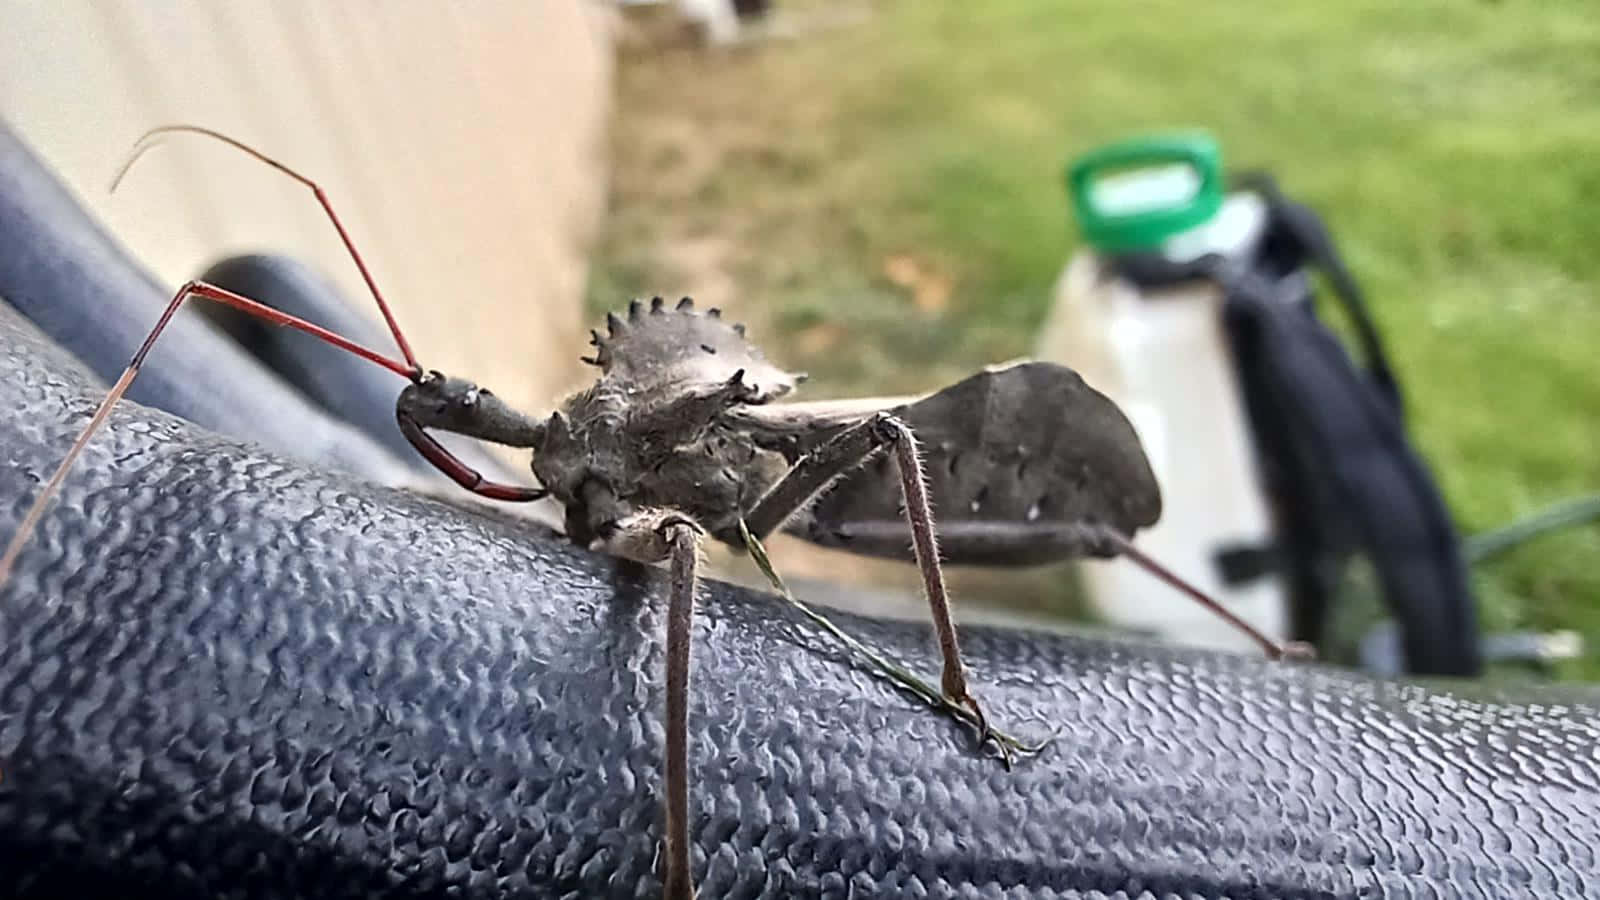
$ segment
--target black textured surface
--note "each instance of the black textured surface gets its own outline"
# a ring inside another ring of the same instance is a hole
[[[0,894],[61,897],[653,896],[658,820],[662,577],[428,501],[304,469],[131,406],[93,446],[0,601]],[[1600,893],[1596,705],[1575,693],[1482,698],[1240,658],[973,628],[964,633],[978,693],[993,717],[1028,737],[1062,729],[1055,744],[1011,773],[973,753],[969,735],[844,662],[770,598],[712,584],[702,594],[692,692],[695,866],[703,897],[1578,897]],[[9,530],[93,403],[63,358],[0,310],[0,529]],[[931,673],[937,667],[928,629],[843,618],[847,627]]]

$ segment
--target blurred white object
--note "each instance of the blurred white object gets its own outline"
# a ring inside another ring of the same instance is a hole
[[[622,9],[634,7],[671,7],[678,20],[690,26],[702,42],[713,47],[729,47],[781,40],[795,40],[824,31],[858,25],[871,17],[871,7],[858,4],[842,3],[819,7],[808,7],[797,14],[775,10],[776,0],[613,0]]]
[[[741,16],[735,0],[618,0],[618,6],[625,7],[673,5],[682,19],[697,29],[706,42],[713,45],[726,45],[736,43],[741,37]]]
[[[1250,432],[1221,321],[1222,291],[1205,278],[1146,288],[1116,274],[1107,256],[1087,245],[1069,263],[1057,285],[1054,305],[1039,342],[1039,357],[1069,365],[1124,409],[1142,439],[1163,493],[1163,514],[1156,526],[1138,535],[1137,544],[1269,635],[1283,639],[1287,630],[1286,596],[1278,578],[1269,574],[1237,588],[1224,585],[1214,559],[1219,549],[1238,544],[1256,545],[1270,539],[1271,523],[1258,482]],[[1254,652],[1257,646],[1237,630],[1125,560],[1083,562],[1083,574],[1094,605],[1106,621],[1189,645]],[[1153,250],[1174,261],[1189,261],[1213,252],[1233,259],[1248,256],[1260,239],[1267,219],[1264,204],[1252,194],[1230,195],[1207,221],[1166,238]],[[1110,176],[1094,188],[1100,208],[1132,213],[1177,202],[1197,189],[1192,170],[1185,165]]]
[[[685,18],[697,24],[702,30],[708,42],[714,44],[728,44],[738,40],[740,27],[739,17],[732,0],[679,0],[679,6]]]

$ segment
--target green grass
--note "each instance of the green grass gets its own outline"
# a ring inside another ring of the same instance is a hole
[[[869,23],[729,57],[678,51],[636,55],[623,63],[613,218],[592,294],[604,306],[620,294],[694,283],[703,266],[662,249],[714,237],[727,247],[713,264],[733,276],[737,305],[791,364],[811,369],[817,394],[926,388],[984,363],[1026,353],[1049,306],[1052,283],[1076,244],[1059,176],[1071,155],[1134,132],[1198,125],[1222,138],[1229,165],[1271,168],[1291,195],[1321,210],[1371,297],[1406,389],[1413,430],[1465,532],[1491,527],[1571,494],[1600,490],[1600,53],[1600,20],[1589,0],[1414,0],[1408,3],[1065,3],[1058,0],[997,0],[959,4],[910,0],[881,4]],[[1568,674],[1600,680],[1600,526],[1547,538],[1479,569],[1476,580],[1488,626],[1581,629],[1593,652]],[[950,286],[948,306],[922,311],[884,274],[886,258],[907,254]]]

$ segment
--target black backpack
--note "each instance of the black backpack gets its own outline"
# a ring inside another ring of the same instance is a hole
[[[1291,636],[1325,647],[1340,588],[1352,561],[1364,557],[1400,633],[1405,669],[1413,674],[1474,676],[1484,668],[1476,612],[1459,538],[1431,474],[1408,439],[1401,393],[1359,289],[1315,211],[1285,198],[1269,175],[1255,174],[1234,177],[1234,187],[1256,192],[1266,204],[1268,215],[1264,236],[1246,260],[1210,256],[1188,263],[1174,263],[1154,254],[1131,254],[1114,260],[1121,275],[1147,286],[1205,276],[1224,290],[1223,318],[1274,523],[1275,541],[1269,546],[1220,548],[1215,558],[1225,581],[1238,584],[1272,571],[1282,575],[1291,601]],[[1347,314],[1361,352],[1358,364],[1318,315],[1307,267],[1321,270]]]

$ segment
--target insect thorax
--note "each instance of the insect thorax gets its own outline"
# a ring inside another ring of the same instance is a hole
[[[692,411],[694,396],[663,392],[656,394],[624,393],[603,377],[595,386],[570,398],[559,416],[551,418],[544,446],[533,457],[534,476],[567,508],[569,533],[581,542],[605,533],[619,520],[641,509],[664,508],[686,513],[718,537],[734,534],[739,513],[749,510],[789,467],[783,454],[757,446],[748,433],[719,413],[701,419],[684,413]]]
[[[742,326],[724,323],[715,309],[697,313],[687,298],[670,308],[657,297],[647,306],[635,300],[625,314],[607,317],[607,334],[594,333],[595,355],[587,360],[602,369],[602,376],[589,388],[571,397],[548,423],[544,442],[534,455],[534,474],[567,508],[568,533],[582,544],[633,512],[647,508],[669,508],[689,515],[717,536],[734,535],[737,521],[788,468],[784,455],[759,447],[728,413],[747,404],[765,402],[791,392],[798,377],[776,367],[745,339]]]

